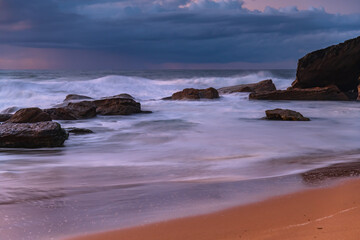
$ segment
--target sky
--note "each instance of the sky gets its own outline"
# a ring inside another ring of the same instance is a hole
[[[241,69],[296,68],[297,60],[309,52],[351,39],[360,35],[360,0],[180,0],[0,0],[0,69],[72,69],[83,70],[92,69],[96,70],[105,69]]]

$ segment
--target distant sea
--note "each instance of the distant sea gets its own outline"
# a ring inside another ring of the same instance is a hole
[[[165,101],[159,100],[185,88],[221,87],[272,79],[278,89],[287,89],[295,78],[295,70],[161,70],[151,71],[0,71],[0,112],[9,112],[26,107],[48,108],[61,103],[67,94],[78,94],[99,98],[124,93],[130,94],[141,103],[143,110],[150,110],[154,113],[126,116],[99,116],[93,119],[73,121],[59,121],[64,128],[75,127],[92,129],[95,133],[87,135],[70,135],[64,147],[48,149],[0,149],[0,240],[37,239],[57,239],[69,235],[136,225],[177,217],[213,211],[226,207],[258,200],[304,187],[299,173],[334,163],[352,161],[360,158],[360,110],[360,104],[355,102],[295,101],[257,101],[248,99],[248,93],[239,93],[224,95],[218,100],[188,101]],[[305,116],[311,118],[311,122],[283,122],[262,120],[267,109],[286,108],[301,112]]]

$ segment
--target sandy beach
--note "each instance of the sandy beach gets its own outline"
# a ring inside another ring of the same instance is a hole
[[[255,239],[331,239],[358,240],[360,235],[359,221],[360,217],[360,179],[351,179],[342,181],[334,186],[314,189],[269,199],[261,202],[234,208],[210,214],[174,220],[127,229],[107,232],[93,235],[71,238],[71,240],[145,240],[216,240]]]

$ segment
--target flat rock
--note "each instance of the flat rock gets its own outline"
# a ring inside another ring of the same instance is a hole
[[[52,121],[52,120],[49,114],[38,108],[25,108],[17,111],[7,122],[16,123],[32,123],[48,121]]]
[[[0,125],[0,147],[5,148],[30,148],[53,147],[57,147],[62,146],[64,142],[68,137],[68,135],[65,130],[61,128],[60,124],[55,122],[47,121],[48,122],[26,123],[5,123]]]
[[[201,89],[188,88],[178,92],[174,93],[171,97],[171,99],[169,98],[163,98],[163,100],[190,100],[209,99],[215,99],[219,98],[219,94],[217,90],[213,88]]]
[[[93,98],[83,95],[74,94],[70,94],[68,95],[67,95],[65,99],[64,100],[64,101],[79,100],[86,100],[91,99]]]
[[[299,60],[297,69],[296,78],[292,85],[295,88],[304,88],[323,87],[331,85],[336,85],[342,92],[357,91],[357,86],[359,85],[360,67],[360,37],[346,41],[343,43],[313,52],[308,54]]]
[[[111,98],[107,99],[104,99],[93,101],[96,106],[96,113],[100,115],[129,115],[131,114],[142,113],[140,103],[137,102],[132,99],[122,98]]]
[[[264,80],[257,83],[247,84],[243,84],[232,86],[220,88],[219,87],[218,92],[221,94],[228,94],[238,92],[265,92],[274,91],[277,89],[276,88],[272,80],[270,79],[266,80]]]
[[[273,120],[292,121],[310,121],[310,119],[305,117],[300,113],[292,110],[286,109],[276,109],[272,110],[269,110],[265,111],[266,115],[266,118],[264,119]]]
[[[350,100],[348,96],[344,93],[340,91],[337,87],[333,85],[334,86],[324,87],[322,88],[318,87],[305,89],[291,88],[284,90],[279,90],[270,92],[258,93],[252,93],[249,95],[249,99],[258,100],[321,100],[346,101]]]
[[[0,114],[0,122],[4,122],[10,119],[13,115],[14,114]]]

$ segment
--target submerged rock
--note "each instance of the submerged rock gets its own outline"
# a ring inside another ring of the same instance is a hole
[[[336,85],[342,92],[357,91],[357,86],[359,85],[360,67],[360,37],[346,41],[343,43],[313,52],[308,54],[299,60],[297,69],[296,78],[292,85],[295,88],[302,88],[325,87],[331,85]]]
[[[165,98],[162,99],[165,100],[189,100],[208,99],[214,99],[219,98],[219,94],[217,90],[213,88],[201,89],[188,88],[178,92],[174,93],[171,97]]]
[[[14,114],[0,114],[0,122],[4,122],[10,119],[13,115]]]
[[[111,98],[107,99],[103,99],[94,101],[95,107],[96,105],[96,113],[100,115],[128,115],[138,113],[142,113],[140,103],[137,102],[132,99],[122,98]]]
[[[10,114],[14,113],[19,110],[20,110],[20,108],[15,106],[7,108],[5,110],[1,111],[1,113],[6,114]]]
[[[7,122],[14,123],[32,123],[48,121],[52,121],[52,120],[49,114],[38,108],[25,108],[17,111]]]
[[[65,101],[78,100],[82,100],[91,99],[93,98],[83,95],[73,94],[69,94],[69,96],[68,94],[64,100]]]
[[[225,87],[218,89],[218,92],[221,94],[228,94],[236,92],[265,92],[274,91],[277,89],[276,88],[272,80],[270,79],[266,80],[264,80],[257,83],[247,84],[242,84],[233,86]]]
[[[62,146],[64,142],[68,137],[68,135],[65,130],[61,128],[60,124],[55,122],[47,121],[48,122],[26,123],[5,123],[0,125],[0,147],[7,148],[30,148],[53,147],[57,147]]]
[[[92,130],[84,128],[77,128],[73,127],[75,128],[70,128],[66,129],[68,133],[79,134],[88,134],[95,133]]]
[[[300,113],[292,110],[286,109],[276,109],[272,110],[269,110],[265,111],[266,115],[266,118],[264,119],[273,120],[294,121],[310,121],[310,119],[305,117]]]
[[[345,101],[350,100],[348,96],[344,93],[340,91],[335,85],[327,87],[319,88],[319,87],[304,89],[290,88],[287,90],[279,90],[270,92],[258,93],[252,93],[249,95],[249,99],[260,100],[324,100]]]

